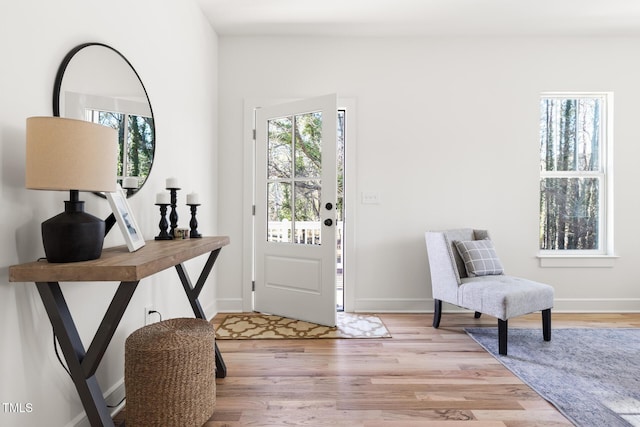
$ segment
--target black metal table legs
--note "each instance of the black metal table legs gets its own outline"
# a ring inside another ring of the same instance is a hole
[[[211,253],[194,287],[182,264],[175,265],[175,267],[182,283],[194,313],[195,317],[207,320],[206,316],[198,300],[198,297],[204,286],[205,282],[208,277],[219,254],[221,249],[217,249]],[[218,347],[217,342],[215,344],[216,377],[221,378],[226,377],[227,371],[224,361]]]
[[[133,281],[120,283],[87,351],[80,338],[77,328],[58,282],[35,282],[63,354],[73,382],[81,400],[91,426],[114,427],[113,422],[95,374],[107,348],[140,281]],[[181,263],[175,266],[195,316],[207,320],[198,298],[221,249],[217,249],[210,253],[209,257],[194,287]],[[216,376],[222,378],[226,377],[226,367],[216,343],[215,350]]]
[[[114,426],[101,390],[96,380],[95,373],[132,296],[139,282],[121,282],[87,351],[85,350],[76,327],[65,300],[58,282],[35,282],[64,356],[73,381],[87,415],[88,420],[92,426]]]

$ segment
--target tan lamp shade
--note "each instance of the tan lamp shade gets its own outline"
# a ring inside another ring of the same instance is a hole
[[[98,191],[112,192],[117,190],[117,164],[118,142],[117,131],[109,127],[85,121],[56,117],[31,117],[27,119],[26,134],[26,189]]]

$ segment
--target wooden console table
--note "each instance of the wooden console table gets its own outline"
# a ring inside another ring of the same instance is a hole
[[[35,282],[84,408],[92,426],[114,426],[95,374],[97,369],[137,286],[141,279],[171,267],[175,267],[195,316],[207,320],[198,298],[222,247],[228,245],[230,241],[226,235],[193,239],[162,241],[147,241],[145,246],[131,254],[125,246],[104,249],[100,259],[73,263],[49,263],[44,260],[9,267],[9,282]],[[119,285],[109,306],[87,350],[84,347],[64,297],[59,282],[77,282],[100,281],[120,281]],[[191,281],[182,263],[208,252],[209,256],[195,285]],[[226,367],[216,343],[215,349],[216,377],[226,377]]]

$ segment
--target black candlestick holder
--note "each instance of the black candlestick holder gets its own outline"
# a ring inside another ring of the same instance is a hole
[[[170,191],[171,203],[171,211],[169,216],[170,224],[170,235],[174,237],[174,232],[178,225],[177,201],[177,190],[180,190],[180,188],[166,188]]]
[[[166,216],[168,204],[162,204],[158,203],[156,204],[160,209],[160,216],[161,218],[159,223],[160,233],[159,235],[155,237],[155,240],[172,240],[174,235],[167,233],[168,225],[169,225],[167,221]]]
[[[188,204],[188,206],[190,206],[191,215],[190,226],[190,238],[200,238],[203,236],[197,231],[198,223],[196,217],[197,207],[201,205],[199,204]]]

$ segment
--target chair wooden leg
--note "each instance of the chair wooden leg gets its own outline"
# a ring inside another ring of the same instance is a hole
[[[504,320],[498,319],[498,323],[499,345],[499,355],[507,355],[507,351],[508,329],[508,320]]]
[[[476,319],[479,319],[481,317],[481,313],[477,311],[476,311],[474,315],[475,320]]]
[[[551,309],[545,309],[547,310],[542,310],[542,323],[543,335],[544,341],[550,341],[551,339]]]
[[[439,327],[442,311],[442,301],[438,299],[434,299],[434,310],[433,325],[434,329]]]

